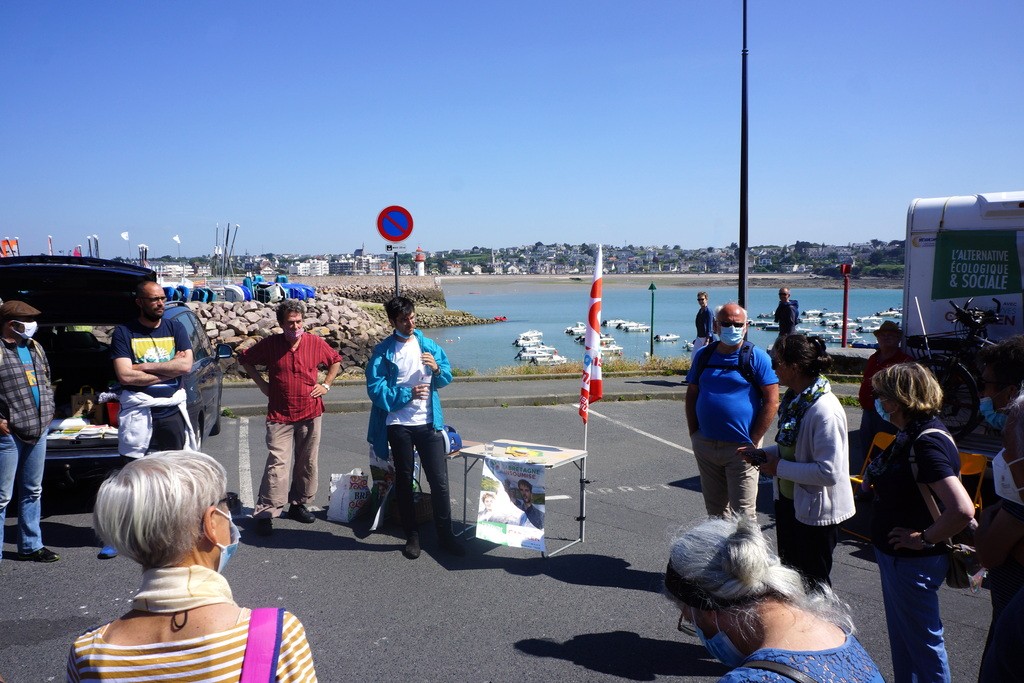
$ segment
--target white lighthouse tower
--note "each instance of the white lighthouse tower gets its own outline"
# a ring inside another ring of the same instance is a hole
[[[419,245],[418,245],[414,258],[417,276],[421,277],[425,276],[425,254]]]

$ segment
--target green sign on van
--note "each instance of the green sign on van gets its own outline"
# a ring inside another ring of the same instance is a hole
[[[1005,230],[940,231],[937,235],[933,273],[932,300],[988,295],[1006,295],[1022,293],[1020,248],[1017,239],[1017,231]]]

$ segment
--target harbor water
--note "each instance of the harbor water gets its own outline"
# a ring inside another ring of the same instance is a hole
[[[425,334],[442,344],[448,354],[453,367],[485,374],[499,367],[516,365],[515,356],[518,350],[512,343],[520,333],[531,329],[543,332],[543,341],[571,361],[582,361],[583,347],[564,329],[585,319],[589,304],[590,279],[577,281],[479,280],[468,278],[464,281],[443,281],[448,308],[468,312],[482,318],[507,317],[507,322],[483,325],[424,330]],[[696,293],[702,289],[708,292],[712,309],[736,298],[736,287],[711,287],[703,288],[660,285],[654,293],[652,332],[630,332],[604,327],[601,331],[612,335],[623,350],[623,358],[641,361],[651,349],[651,334],[680,334],[680,342],[654,342],[654,356],[690,355],[685,342],[695,337]],[[652,295],[646,284],[606,282],[603,283],[602,320],[622,319],[651,325]],[[850,289],[849,318],[873,315],[900,306],[902,302],[902,289]],[[813,310],[842,313],[843,290],[792,288],[792,298],[798,301],[802,313]],[[749,313],[752,322],[761,314],[770,315],[778,304],[777,288],[748,288]],[[771,346],[778,332],[752,328],[749,335],[751,341],[762,347]],[[842,330],[824,328],[805,318],[803,325],[812,333],[833,334]],[[865,342],[875,342],[871,332],[859,332]],[[855,332],[860,323],[854,323],[849,332]]]

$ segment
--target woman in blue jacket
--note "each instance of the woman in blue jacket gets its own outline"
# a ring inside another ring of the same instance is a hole
[[[407,541],[403,553],[410,560],[420,556],[420,541],[415,516],[413,493],[414,448],[419,454],[423,471],[430,485],[433,516],[441,548],[454,555],[464,555],[464,548],[454,538],[451,528],[451,509],[443,431],[444,423],[438,391],[452,381],[451,367],[444,351],[438,344],[415,329],[415,307],[410,299],[398,296],[385,303],[385,311],[394,329],[394,333],[377,345],[365,371],[368,395],[372,402],[367,438],[378,458],[385,458],[390,446],[395,468],[395,492]]]

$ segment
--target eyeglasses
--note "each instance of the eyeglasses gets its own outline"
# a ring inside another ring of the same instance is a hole
[[[140,297],[140,300],[152,303],[163,302],[167,300],[166,296],[158,296],[156,297]]]
[[[685,633],[691,636],[696,636],[696,631],[694,627],[689,622],[684,619],[684,615],[681,610],[679,620],[677,626],[677,630],[681,632]]]
[[[741,322],[721,321],[717,321],[721,327],[733,327],[740,328],[746,325],[746,321]]]
[[[994,385],[999,387],[1011,386],[1016,383],[1009,382],[1005,382],[994,380],[990,380],[983,378],[978,381],[979,387],[982,391],[986,390],[988,385]]]

